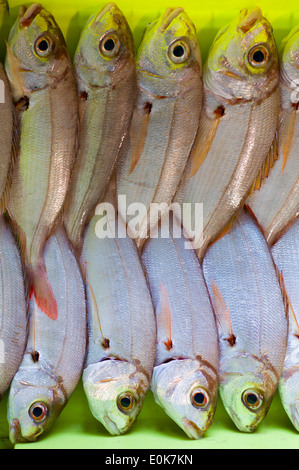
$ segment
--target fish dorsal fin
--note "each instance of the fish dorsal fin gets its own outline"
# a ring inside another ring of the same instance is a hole
[[[228,305],[226,304],[224,299],[219,288],[214,280],[212,280],[211,289],[212,289],[213,299],[212,299],[218,327],[222,334],[225,338],[224,339],[232,346],[236,343],[236,338],[233,332],[230,314]]]
[[[171,314],[169,302],[166,289],[163,283],[161,281],[160,286],[160,294],[159,303],[157,311],[157,325],[159,333],[159,336],[166,338],[166,341],[163,341],[164,345],[165,345],[167,350],[171,350],[173,345],[171,335]]]
[[[86,273],[85,274],[86,278],[86,282],[88,285],[91,294],[92,302],[94,306],[96,314],[97,315],[92,315],[92,316],[94,323],[94,328],[95,326],[95,316],[96,318],[100,333],[101,337],[101,343],[104,349],[105,349],[109,348],[110,344],[110,343],[109,339],[105,338],[103,334],[99,313],[97,302],[94,292],[94,291],[88,279],[88,277]]]
[[[297,106],[295,105],[290,113],[288,112],[281,112],[279,128],[279,155],[282,155],[282,163],[281,174],[282,174],[287,163],[293,143],[294,139],[294,133],[297,116]]]
[[[204,112],[201,117],[197,134],[190,154],[191,166],[190,172],[188,177],[190,178],[195,175],[204,161],[210,150],[213,143],[220,120],[223,115],[224,111],[222,107],[219,107],[219,112],[215,114],[215,119],[209,119]]]
[[[130,141],[131,166],[129,173],[132,173],[138,162],[144,147],[146,139],[152,104],[148,102],[141,106],[137,104],[134,110],[131,122],[129,135]]]
[[[278,159],[278,144],[277,139],[278,141],[277,133],[276,133],[271,146],[269,150],[268,154],[257,175],[251,187],[248,195],[250,196],[255,192],[253,191],[258,190],[260,189],[265,178],[268,178],[270,170],[273,168],[275,163]]]

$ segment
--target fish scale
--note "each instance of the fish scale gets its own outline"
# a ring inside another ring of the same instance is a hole
[[[0,97],[0,125],[1,129],[0,140],[0,205],[1,213],[5,209],[6,201],[6,197],[8,192],[9,178],[11,175],[12,166],[14,161],[14,154],[15,150],[13,147],[13,104],[11,91],[9,82],[2,64],[0,62],[0,79],[3,86],[3,96]]]

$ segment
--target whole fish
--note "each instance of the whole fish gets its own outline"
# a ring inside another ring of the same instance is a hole
[[[107,184],[111,176],[124,136],[127,131],[133,110],[137,84],[136,80],[135,49],[132,33],[124,16],[114,3],[107,3],[98,14],[91,17],[83,30],[74,59],[79,98],[80,130],[80,136],[79,147],[68,193],[64,221],[67,233],[74,246],[78,249],[82,248],[84,230],[92,211],[103,196]]]
[[[9,437],[12,443],[34,441],[51,426],[66,404],[78,382],[83,368],[86,346],[86,308],[84,286],[80,269],[70,244],[64,231],[60,227],[48,240],[46,244],[44,254],[47,271],[57,301],[59,314],[55,323],[40,310],[34,298],[30,302],[30,329],[25,352],[23,359],[11,385],[8,400],[8,419],[10,427]]]
[[[281,106],[278,130],[278,159],[268,178],[263,181],[259,190],[254,192],[252,196],[246,202],[250,207],[259,223],[269,244],[272,245],[299,214],[299,160],[298,156],[299,138],[299,27],[295,27],[282,42],[281,49],[280,80]]]
[[[197,439],[202,437],[212,423],[216,405],[218,380],[218,341],[217,330],[214,315],[200,265],[195,252],[185,246],[187,242],[181,230],[181,226],[170,226],[170,236],[166,238],[161,238],[165,223],[162,219],[162,226],[159,231],[158,238],[152,238],[146,241],[142,254],[142,259],[147,273],[156,313],[157,329],[157,347],[155,364],[151,386],[156,401],[166,412],[186,433],[190,438]]]
[[[265,161],[273,163],[272,143],[275,142],[275,134],[277,126],[279,105],[278,70],[278,60],[276,47],[271,25],[263,16],[259,7],[249,11],[245,9],[228,25],[218,33],[212,45],[204,68],[203,79],[204,87],[203,110],[196,139],[193,147],[174,201],[188,204],[203,203],[203,228],[202,235],[194,246],[201,262],[209,243],[219,236],[244,201],[260,171],[264,170]],[[185,216],[184,227],[187,234],[194,225],[194,210]]]
[[[13,113],[13,101],[9,82],[2,63],[0,61],[0,124],[1,128],[0,139],[0,213],[4,211],[7,202],[11,173],[15,155],[15,139],[13,127],[14,122]]]
[[[237,216],[228,233],[209,247],[203,261],[203,270],[217,318],[220,350],[220,363],[219,372],[220,394],[226,410],[238,428],[244,432],[253,432],[267,413],[280,378],[286,351],[287,337],[287,326],[286,313],[280,284],[270,251],[264,238],[253,218],[243,210]]]
[[[76,85],[71,63],[63,36],[52,15],[39,4],[32,4],[29,8],[21,7],[18,18],[11,31],[7,48],[6,69],[11,85],[17,114],[20,136],[20,150],[12,175],[12,183],[9,196],[8,210],[16,234],[18,238],[27,272],[30,289],[34,294],[38,305],[50,318],[56,319],[58,310],[57,303],[47,276],[43,255],[44,245],[53,228],[62,209],[69,182],[75,152],[78,122]]]
[[[26,342],[26,309],[25,290],[21,260],[17,246],[11,230],[1,215],[0,220],[0,278],[1,292],[0,327],[0,400],[8,388],[22,360]]]
[[[127,221],[127,206],[133,210],[133,204],[138,203],[143,205],[135,228],[134,219],[130,220],[128,227],[130,236],[135,239],[137,246],[141,247],[151,230],[156,228],[159,218],[159,211],[151,210],[151,204],[159,204],[161,216],[167,211],[179,182],[197,131],[201,109],[202,93],[202,79],[201,56],[195,28],[182,8],[168,8],[161,17],[149,25],[137,53],[137,79],[138,85],[137,100],[128,135],[123,144],[117,166],[117,186],[118,196],[126,196],[126,204],[118,204],[119,213]]]
[[[299,218],[297,217],[296,221],[276,243],[272,246],[272,254],[277,267],[282,274],[288,301],[288,314],[289,324],[287,350],[282,373],[279,384],[279,392],[284,408],[295,428],[299,431],[299,288]]]
[[[115,223],[112,204],[106,217],[99,218],[98,214],[92,218],[86,230],[81,258],[82,265],[85,266],[85,281],[87,297],[88,325],[88,346],[87,357],[83,375],[83,385],[92,414],[99,420],[112,435],[118,435],[128,431],[136,419],[142,407],[143,401],[150,384],[154,362],[156,342],[156,329],[153,305],[138,252],[133,240],[127,237],[123,238],[126,228],[122,219]],[[114,238],[99,238],[100,227],[106,221],[115,234]]]

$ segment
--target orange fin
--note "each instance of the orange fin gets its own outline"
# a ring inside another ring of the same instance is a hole
[[[130,127],[130,144],[131,162],[130,173],[132,173],[138,162],[143,149],[145,144],[149,120],[152,107],[152,103],[147,103],[141,108],[140,106],[136,106],[133,115]]]
[[[160,304],[157,310],[157,320],[158,330],[162,331],[162,335],[167,338],[164,342],[167,350],[171,350],[173,346],[171,336],[171,315],[169,301],[165,287],[161,281],[160,286]]]
[[[272,169],[275,163],[278,159],[278,149],[277,134],[276,132],[274,139],[267,156],[265,160],[250,189],[248,196],[250,196],[255,192],[253,191],[258,190],[260,189],[265,178],[268,178],[270,170]]]
[[[276,271],[278,278],[280,289],[282,294],[283,302],[285,307],[286,317],[288,318],[290,310],[291,303],[288,295],[286,289],[285,285],[282,271],[281,271],[275,266],[276,267]]]
[[[211,148],[219,123],[222,116],[224,112],[221,107],[221,112],[216,110],[216,119],[209,119],[204,113],[200,120],[198,132],[196,137],[190,154],[190,158],[192,163],[191,168],[189,175],[189,179],[190,178],[195,175],[200,167],[204,161]]]
[[[282,165],[281,174],[282,174],[287,163],[291,148],[292,148],[294,137],[294,133],[297,115],[297,110],[295,106],[291,113],[282,112],[280,120],[279,131],[280,140],[279,143],[279,154],[282,154]]]
[[[211,287],[213,295],[213,305],[217,321],[218,326],[222,333],[227,336],[226,339],[230,345],[230,347],[234,345],[236,341],[236,337],[233,333],[232,325],[230,315],[229,308],[224,299],[215,281],[213,279],[212,282]]]
[[[58,309],[56,300],[50,283],[48,277],[46,269],[44,264],[40,263],[38,266],[31,269],[29,267],[29,280],[31,287],[30,291],[30,295],[34,294],[36,302],[40,310],[44,312],[51,320],[56,320],[58,316]]]

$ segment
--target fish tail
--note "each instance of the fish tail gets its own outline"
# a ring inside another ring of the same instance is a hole
[[[40,260],[35,266],[31,266],[28,270],[29,294],[30,298],[34,295],[37,305],[41,311],[43,311],[51,320],[56,320],[58,315],[58,309],[56,300],[49,280],[44,261]]]

